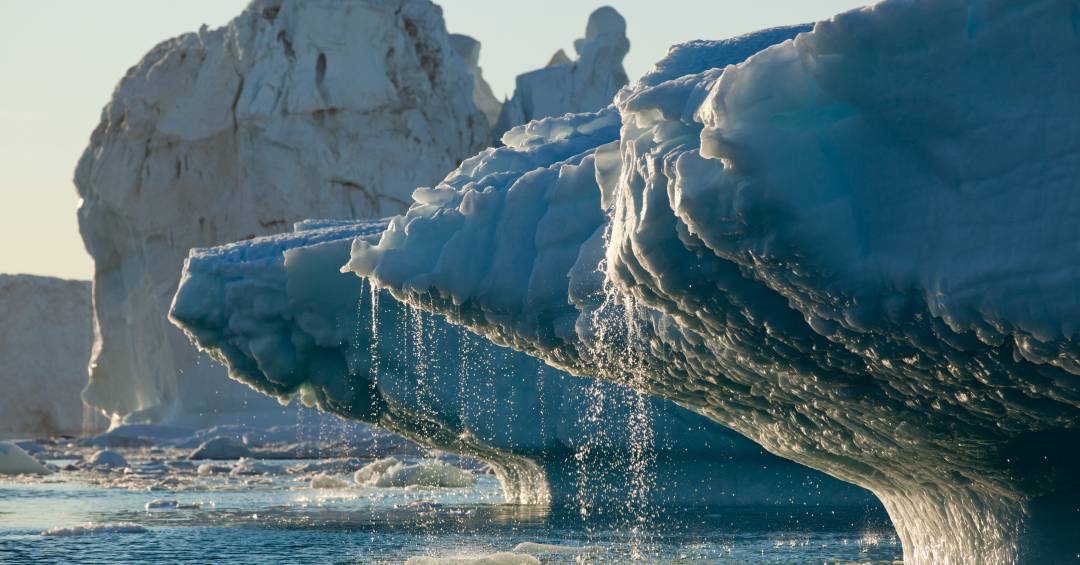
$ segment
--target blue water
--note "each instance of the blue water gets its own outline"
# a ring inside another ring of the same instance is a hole
[[[670,563],[778,563],[889,562],[901,559],[900,546],[884,515],[875,510],[856,508],[792,508],[686,509],[651,514],[644,521],[623,516],[594,518],[584,523],[573,513],[501,504],[501,491],[493,475],[481,475],[475,486],[457,489],[417,489],[354,487],[332,490],[310,490],[304,478],[288,474],[240,478],[179,475],[169,488],[161,489],[161,475],[150,481],[118,475],[104,482],[76,473],[60,473],[44,479],[0,479],[0,563],[402,563],[411,557],[477,556],[510,551],[519,543],[531,542],[578,547],[593,546],[588,552],[538,555],[541,563],[624,563],[632,561]],[[116,533],[66,537],[41,536],[42,530],[88,523],[132,522],[147,528],[146,533]],[[146,502],[160,498],[200,504],[199,508],[147,511]]]

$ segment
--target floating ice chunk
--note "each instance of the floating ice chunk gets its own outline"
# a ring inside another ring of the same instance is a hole
[[[99,450],[93,454],[87,462],[86,466],[100,468],[123,468],[128,466],[127,460],[120,454],[114,451],[108,450]]]
[[[358,484],[365,485],[379,477],[391,467],[403,464],[398,458],[390,457],[381,459],[377,460],[359,469],[354,475],[354,481]]]
[[[155,499],[145,504],[146,511],[155,510],[193,509],[198,509],[202,507],[201,503],[185,503],[175,499]]]
[[[357,471],[354,477],[355,482],[363,486],[386,487],[404,487],[408,486],[427,487],[458,488],[473,485],[476,480],[472,473],[440,461],[426,461],[411,465],[406,464],[394,458],[385,458],[377,461]]]
[[[228,437],[216,437],[203,443],[189,455],[189,459],[196,460],[204,459],[225,460],[238,459],[251,456],[252,454],[250,449],[238,440]]]
[[[31,474],[51,474],[50,470],[20,447],[13,443],[5,441],[0,441],[0,475]]]
[[[533,556],[503,552],[485,555],[473,556],[468,555],[439,557],[412,557],[406,561],[406,565],[539,565],[541,562]]]
[[[338,477],[325,474],[319,474],[312,478],[309,485],[313,489],[342,489],[350,487],[350,483]]]
[[[232,469],[231,467],[224,465],[218,465],[207,463],[203,463],[198,466],[196,473],[201,476],[229,473]]]
[[[148,531],[144,526],[129,522],[107,523],[96,523],[90,522],[84,525],[69,527],[60,527],[54,528],[41,532],[40,536],[57,537],[67,537],[91,535],[116,534],[126,534],[145,533]]]
[[[255,475],[276,474],[280,472],[280,468],[274,465],[270,465],[259,461],[248,458],[241,458],[231,469],[230,474],[235,476],[246,475]]]
[[[602,552],[603,548],[596,546],[573,546],[550,544],[531,542],[521,542],[514,549],[515,553],[534,555],[553,554],[581,554]]]

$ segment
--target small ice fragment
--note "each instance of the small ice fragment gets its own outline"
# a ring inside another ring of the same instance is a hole
[[[521,542],[514,548],[514,552],[518,553],[534,555],[553,554],[575,554],[594,553],[603,552],[602,548],[595,546],[573,546],[549,544],[530,542]]]
[[[97,524],[90,522],[84,525],[69,527],[58,527],[47,530],[40,533],[41,536],[55,537],[65,537],[106,534],[114,533],[121,534],[144,533],[149,530],[137,524],[128,522],[110,523],[103,523]]]
[[[533,556],[502,552],[493,554],[472,556],[468,555],[441,557],[412,557],[406,561],[406,565],[540,565],[540,561]]]
[[[123,468],[128,466],[128,463],[124,457],[115,451],[107,450],[99,450],[93,454],[87,463],[87,466],[99,468]]]
[[[350,487],[349,483],[337,477],[324,474],[319,474],[312,478],[310,482],[310,488],[315,489],[342,489]]]

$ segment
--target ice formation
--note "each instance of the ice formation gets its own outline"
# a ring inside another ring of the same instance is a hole
[[[613,8],[605,6],[594,11],[589,17],[584,38],[576,40],[574,46],[578,56],[576,60],[572,60],[560,49],[546,67],[520,75],[516,79],[515,91],[512,98],[503,104],[492,133],[494,141],[498,143],[504,133],[516,126],[542,118],[566,114],[595,111],[609,105],[616,92],[629,82],[622,62],[630,47],[626,34],[626,20]]]
[[[294,234],[275,236],[191,252],[170,316],[202,347],[229,367],[233,377],[286,402],[294,398],[341,416],[375,424],[432,447],[478,458],[491,464],[502,483],[507,499],[514,502],[549,502],[558,507],[623,508],[627,500],[682,504],[873,504],[865,492],[765,453],[746,439],[670,403],[640,397],[624,387],[570,377],[526,355],[495,346],[433,316],[403,306],[350,273],[340,273],[356,236],[379,237],[387,222],[302,222]],[[618,127],[608,111],[593,128],[596,143],[617,137]],[[580,222],[563,225],[570,235]]]
[[[24,435],[40,436],[80,433],[83,429],[83,408],[79,393],[86,381],[92,338],[90,287],[88,282],[24,275],[0,275],[0,316],[4,322],[0,327],[0,387],[4,392],[0,397],[0,437]]]
[[[354,481],[361,486],[386,487],[419,487],[458,488],[470,486],[476,482],[474,475],[470,472],[437,460],[425,461],[410,465],[394,458],[385,458],[371,463],[354,473]]]
[[[57,537],[88,536],[112,534],[130,534],[145,533],[149,531],[144,526],[129,522],[105,523],[96,523],[90,522],[84,525],[65,527],[57,527],[41,532],[40,535],[46,537]]]
[[[320,473],[311,479],[308,488],[321,490],[326,489],[332,490],[350,488],[350,483],[340,478],[325,474]]]
[[[483,77],[482,70],[479,63],[481,45],[479,41],[469,36],[461,34],[450,34],[450,43],[454,50],[465,62],[474,82],[473,91],[473,101],[476,106],[486,117],[490,126],[495,126],[501,111],[502,104],[495,96],[490,86]]]
[[[484,555],[466,555],[442,557],[413,557],[406,560],[406,565],[540,565],[540,561],[535,557],[525,554],[518,554],[507,552],[500,552]]]
[[[407,215],[393,219],[377,243],[363,237],[355,241],[350,267],[416,308],[432,311],[576,374],[616,380],[675,401],[751,437],[771,451],[869,488],[884,502],[902,539],[906,563],[1072,562],[1080,552],[1080,369],[1077,224],[1080,169],[1080,4],[1072,0],[888,0],[817,24],[813,30],[725,68],[698,64],[734,45],[692,45],[677,49],[643,81],[621,92],[610,110],[537,122],[507,133],[507,147],[467,160],[439,186],[419,190]],[[595,137],[608,122],[622,126],[617,140]]]
[[[82,202],[78,215],[84,241],[95,262],[94,289],[96,341],[85,401],[111,415],[132,420],[207,422],[235,410],[280,412],[280,407],[223,378],[224,370],[197,355],[165,317],[188,249],[288,230],[294,221],[308,217],[379,217],[405,209],[411,190],[436,181],[463,159],[487,144],[490,126],[473,103],[473,81],[466,64],[453,50],[439,8],[427,0],[374,0],[307,2],[296,0],[255,0],[226,27],[186,34],[159,44],[121,80],[77,168],[75,180]]]
[[[20,447],[13,443],[5,441],[0,441],[0,475],[35,474],[49,474],[51,471]]]

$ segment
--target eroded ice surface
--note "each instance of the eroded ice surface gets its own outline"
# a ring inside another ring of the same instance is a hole
[[[916,563],[1058,562],[1080,555],[1080,399],[1078,189],[1080,174],[1080,6],[1076,1],[889,0],[818,23],[812,32],[762,51],[740,65],[704,70],[677,49],[644,81],[619,93],[613,110],[536,122],[503,137],[509,147],[470,158],[441,184],[417,191],[408,214],[393,219],[379,241],[355,240],[350,267],[416,308],[438,312],[496,341],[530,353],[574,373],[612,379],[679,402],[758,441],[769,450],[870,488],[885,502],[905,544],[905,560]],[[619,138],[610,142],[589,137],[606,122],[620,124]]]
[[[767,454],[747,440],[671,403],[642,397],[621,386],[572,378],[526,355],[495,346],[420,310],[405,307],[350,273],[340,273],[354,237],[381,233],[386,222],[309,221],[298,225],[298,232],[192,252],[172,309],[172,317],[201,346],[228,366],[233,377],[283,401],[299,400],[347,418],[374,423],[430,446],[483,459],[492,465],[510,502],[545,502],[587,511],[647,511],[651,505],[870,504],[866,493]],[[581,126],[602,141],[617,133],[610,111]]]
[[[166,317],[188,249],[289,230],[293,222],[310,216],[345,218],[379,217],[403,211],[413,188],[435,182],[460,161],[486,145],[490,128],[473,101],[473,76],[451,45],[439,8],[427,0],[323,2],[256,0],[225,27],[195,31],[160,43],[127,72],[107,106],[74,175],[80,198],[80,232],[95,264],[94,297],[97,339],[85,401],[117,419],[206,425],[212,416],[226,422],[235,413],[262,415],[273,424],[282,411],[266,399],[224,379],[224,370],[197,354]]]

